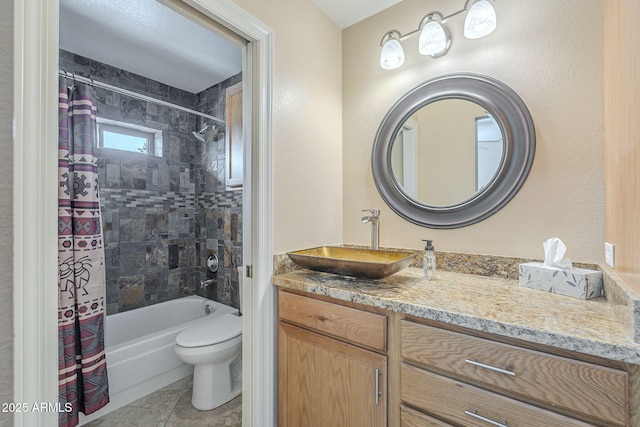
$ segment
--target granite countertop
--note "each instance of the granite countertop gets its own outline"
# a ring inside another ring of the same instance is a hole
[[[273,284],[279,287],[311,293],[400,313],[500,335],[633,364],[640,364],[640,345],[633,341],[632,334],[617,315],[614,305],[603,298],[586,300],[544,292],[519,286],[518,280],[442,271],[438,271],[436,279],[431,282],[423,278],[422,270],[417,268],[406,268],[400,272],[381,280],[365,280],[307,270],[298,270],[273,276]]]

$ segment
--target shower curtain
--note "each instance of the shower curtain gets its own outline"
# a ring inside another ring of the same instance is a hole
[[[58,327],[59,380],[60,426],[72,427],[78,424],[78,411],[90,414],[101,408],[109,402],[107,372],[104,347],[104,288],[105,284],[103,243],[98,192],[97,162],[94,152],[96,133],[96,109],[91,86],[68,81],[61,76],[59,87],[59,145],[58,236],[59,292]]]

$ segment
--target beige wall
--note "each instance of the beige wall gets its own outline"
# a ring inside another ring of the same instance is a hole
[[[412,116],[418,122],[419,142],[418,156],[419,182],[418,200],[437,206],[445,206],[459,203],[472,197],[476,192],[476,123],[475,118],[486,115],[484,109],[474,103],[463,100],[445,100],[420,110]],[[437,161],[433,159],[447,159],[447,161]]]
[[[324,244],[342,243],[342,104],[341,31],[309,0],[234,0],[237,4],[273,29],[275,41],[274,128],[274,252],[278,253]]]
[[[13,28],[12,24],[13,14],[13,0],[0,0],[0,61],[0,154],[0,210],[0,270],[2,274],[0,281],[0,334],[0,402],[11,402],[13,394],[13,350],[12,269],[12,181],[12,128],[13,106],[12,86],[13,46]],[[12,424],[11,414],[0,413],[0,426],[8,426]]]
[[[636,0],[607,0],[605,10],[605,107],[605,193],[606,197],[605,230],[606,240],[614,244],[616,249],[616,270],[631,285],[640,292],[640,129],[638,125],[640,121],[640,31],[637,24],[637,19],[640,14],[640,3]]]
[[[344,242],[368,245],[370,230],[359,222],[361,208],[381,208],[381,245],[412,248],[423,247],[420,239],[433,238],[436,249],[451,251],[542,258],[542,241],[554,235],[567,243],[569,257],[577,261],[599,262],[603,260],[604,223],[603,166],[603,0],[516,0],[495,2],[499,26],[493,35],[477,40],[467,40],[462,36],[463,16],[450,20],[453,44],[446,56],[436,59],[417,55],[417,36],[404,43],[407,60],[402,68],[390,71],[379,68],[379,42],[386,31],[396,28],[405,33],[417,28],[420,19],[433,9],[448,14],[462,6],[462,1],[432,0],[406,0],[366,20],[347,28],[343,33],[343,140]],[[451,72],[471,72],[489,75],[502,81],[515,90],[527,104],[536,125],[537,147],[534,164],[528,180],[513,200],[495,215],[475,225],[453,230],[438,230],[419,227],[401,219],[387,207],[376,191],[371,175],[370,153],[377,127],[386,112],[400,96],[425,80]]]

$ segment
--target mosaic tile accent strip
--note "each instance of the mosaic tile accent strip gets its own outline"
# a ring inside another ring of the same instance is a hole
[[[170,207],[177,208],[194,208],[197,203],[195,194],[170,192],[162,193],[144,190],[124,190],[105,188],[101,190],[100,198],[102,206],[107,206],[113,208],[135,208],[139,207],[146,208],[166,208]]]

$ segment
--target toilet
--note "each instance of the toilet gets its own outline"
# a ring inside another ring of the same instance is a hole
[[[227,402],[240,394],[242,385],[241,365],[242,335],[242,317],[235,314],[225,314],[220,316],[212,316],[182,331],[176,338],[175,351],[179,359],[188,364],[194,365],[193,382],[192,405],[199,410],[211,410]]]

